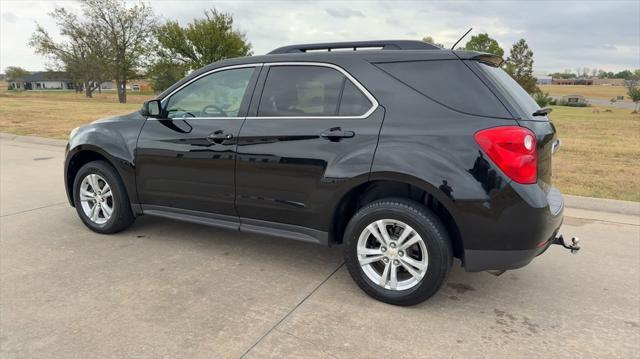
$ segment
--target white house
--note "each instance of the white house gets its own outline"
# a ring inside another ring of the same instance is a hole
[[[35,72],[22,78],[11,81],[9,84],[9,89],[34,90],[60,90],[73,89],[73,83],[67,74],[62,72]]]

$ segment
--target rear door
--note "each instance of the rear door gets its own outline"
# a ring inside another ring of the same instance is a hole
[[[256,65],[220,69],[204,74],[163,99],[164,119],[148,118],[139,137],[136,155],[136,169],[139,198],[145,212],[154,211],[175,211],[182,210],[182,214],[201,216],[205,214],[222,220],[237,221],[237,214],[235,210],[235,167],[237,140],[259,72]]]
[[[265,64],[251,107],[253,112],[243,126],[239,138],[236,182],[237,186],[237,209],[243,225],[269,225],[260,221],[290,224],[327,231],[327,222],[331,220],[331,214],[327,209],[338,189],[354,177],[368,175],[377,143],[378,135],[383,117],[383,109],[379,107],[376,100],[353,78],[341,68],[328,64],[306,63],[284,63],[280,64]]]

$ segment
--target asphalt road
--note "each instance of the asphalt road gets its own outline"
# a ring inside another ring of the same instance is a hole
[[[4,358],[124,358],[297,357],[350,358],[378,357],[513,358],[523,357],[627,358],[640,357],[640,216],[569,209],[562,232],[582,238],[583,251],[575,256],[556,245],[526,268],[495,277],[485,273],[466,273],[456,265],[442,291],[429,301],[411,308],[394,307],[370,299],[354,285],[342,263],[340,248],[326,248],[280,239],[239,233],[149,217],[141,217],[130,230],[109,237],[87,231],[65,199],[62,177],[63,148],[1,139],[0,146],[0,356]]]
[[[626,109],[634,110],[636,106],[634,102],[624,102],[620,101],[613,103],[610,102],[610,100],[591,98],[586,98],[587,102],[593,106],[610,106],[619,108]],[[561,100],[563,96],[551,96],[557,100]]]

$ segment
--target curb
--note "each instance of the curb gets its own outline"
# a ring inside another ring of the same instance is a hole
[[[565,207],[595,211],[633,215],[640,215],[640,202],[606,199],[568,195],[563,195]],[[51,139],[32,136],[24,136],[5,133],[0,133],[0,139],[4,140],[39,144],[65,147],[68,141],[63,140]]]
[[[0,140],[12,141],[37,144],[53,146],[58,146],[65,147],[68,141],[64,140],[54,139],[38,137],[34,136],[27,136],[4,133],[0,132]]]
[[[615,213],[640,216],[640,202],[618,200],[568,195],[563,195],[565,207],[572,208],[603,212]]]

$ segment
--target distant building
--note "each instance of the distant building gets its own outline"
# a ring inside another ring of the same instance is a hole
[[[625,86],[628,81],[625,81],[625,79],[619,78],[602,78],[592,77],[590,78],[569,78],[571,79],[553,78],[552,80],[552,84],[561,85],[593,85],[616,86]]]
[[[9,82],[4,84],[4,88],[16,90],[64,90],[75,89],[75,86],[68,74],[63,72],[42,71],[44,72],[34,72],[27,76]],[[145,79],[130,79],[127,83],[127,90],[135,92],[149,92],[153,91],[149,80]],[[115,81],[105,81],[99,86],[100,90],[116,90]],[[84,85],[80,85],[79,88],[82,89]],[[0,83],[3,81],[0,77]]]
[[[145,79],[131,79],[127,81],[126,89],[135,92],[149,92],[153,91],[149,80]],[[116,85],[115,81],[104,81],[100,86],[100,90],[116,90]]]
[[[586,104],[588,103],[585,97],[581,95],[566,95],[562,97],[560,102],[562,103],[571,104]]]
[[[551,76],[538,76],[536,79],[536,83],[539,85],[545,85],[552,84],[552,80],[553,80]]]
[[[553,78],[552,80],[552,84],[561,85],[593,85],[593,79],[589,78],[575,78],[567,79],[557,78]]]
[[[593,85],[599,85],[620,86],[624,86],[625,84],[625,79],[621,78],[593,78]]]
[[[65,90],[74,88],[73,82],[67,74],[63,72],[51,72],[47,71],[45,72],[35,72],[22,78],[13,80],[9,83],[9,89],[30,90]]]

